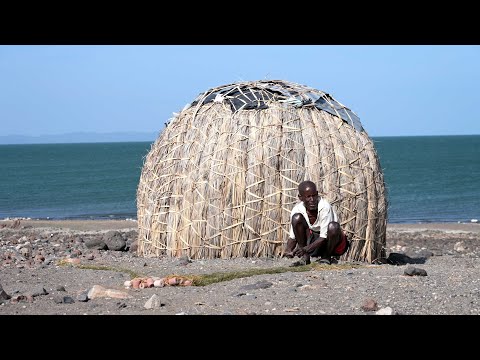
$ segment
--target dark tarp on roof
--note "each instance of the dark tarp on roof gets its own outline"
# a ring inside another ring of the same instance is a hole
[[[187,104],[186,109],[191,106],[201,105],[212,102],[228,102],[232,112],[255,109],[259,110],[268,108],[267,102],[272,101],[278,101],[295,107],[312,106],[339,117],[352,126],[358,131],[363,131],[359,117],[349,109],[337,101],[330,95],[321,91],[301,85],[275,80],[260,80],[262,81],[232,84],[212,89],[200,94],[191,104]]]

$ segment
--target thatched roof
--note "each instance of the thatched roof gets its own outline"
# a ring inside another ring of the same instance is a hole
[[[264,80],[231,84],[211,89],[202,93],[170,121],[153,145],[144,162],[137,193],[139,237],[139,255],[176,256],[187,255],[193,258],[281,256],[287,239],[291,209],[298,200],[297,185],[304,180],[311,180],[318,184],[319,192],[333,204],[343,227],[354,241],[345,259],[372,261],[385,255],[386,213],[386,196],[381,168],[372,142],[363,128],[357,115],[325,92],[285,81]]]

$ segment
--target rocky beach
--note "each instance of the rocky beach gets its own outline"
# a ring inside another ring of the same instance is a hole
[[[246,258],[203,260],[161,257],[141,257],[136,254],[137,222],[133,220],[61,220],[0,220],[0,315],[381,315],[480,315],[480,223],[390,224],[387,228],[387,257],[371,264],[341,261],[331,265],[320,265],[314,261],[308,266],[291,268],[292,259]]]

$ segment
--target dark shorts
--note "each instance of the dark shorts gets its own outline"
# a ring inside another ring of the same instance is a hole
[[[340,256],[344,254],[348,249],[349,245],[348,240],[346,235],[342,230],[342,234],[340,242],[335,248],[333,251],[333,256]],[[319,248],[315,249],[311,254],[310,252],[310,256],[315,257],[319,257],[324,250],[324,245]],[[315,240],[317,237],[318,239],[318,234],[315,234],[311,229],[310,231],[310,235],[307,241],[307,244],[309,244]]]

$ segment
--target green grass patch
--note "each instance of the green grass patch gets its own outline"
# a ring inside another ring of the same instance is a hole
[[[165,278],[176,277],[191,280],[193,286],[204,286],[220,282],[233,280],[233,279],[249,277],[257,275],[270,274],[275,274],[289,272],[303,272],[312,270],[343,270],[361,267],[362,265],[347,264],[335,265],[329,265],[309,264],[309,265],[294,267],[278,267],[270,268],[252,269],[240,271],[220,272],[202,275],[170,275]]]

